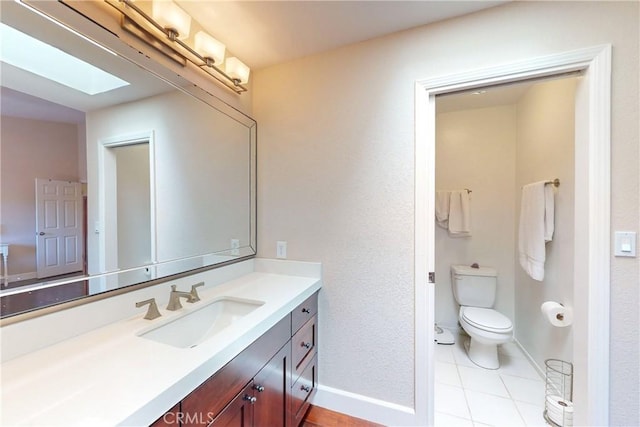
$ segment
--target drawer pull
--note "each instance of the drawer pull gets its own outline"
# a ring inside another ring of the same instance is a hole
[[[309,314],[310,312],[311,311],[307,308],[302,308],[302,313],[306,313]]]
[[[301,345],[301,347],[305,347],[306,349],[310,349],[312,346],[313,345],[309,342],[302,342]]]
[[[255,385],[254,384],[253,389],[259,392],[264,392],[265,389],[264,386],[260,385]]]
[[[311,388],[310,387],[305,385],[301,385],[300,390],[307,392],[307,393],[310,392]]]
[[[247,395],[246,394],[243,398],[243,400],[250,402],[251,404],[255,404],[257,400],[257,398],[253,396]]]

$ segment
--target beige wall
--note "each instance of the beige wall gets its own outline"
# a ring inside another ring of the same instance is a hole
[[[78,126],[74,124],[61,123],[2,116],[0,141],[2,154],[1,174],[2,190],[1,211],[1,242],[10,244],[9,270],[10,276],[27,274],[28,278],[35,277],[36,265],[35,212],[35,178],[47,178],[61,180],[79,181],[81,177],[79,169],[79,148]]]
[[[323,262],[324,285],[320,301],[320,384],[407,406],[413,406],[413,300],[414,80],[423,79],[606,43],[613,44],[612,127],[612,230],[637,230],[639,225],[638,124],[639,11],[637,2],[514,2],[500,7],[293,61],[256,72],[252,91],[254,114],[259,123],[258,255],[274,258],[276,240],[287,240],[289,258]],[[636,425],[639,421],[639,314],[638,259],[611,258],[611,425]]]
[[[442,227],[436,227],[436,298],[435,307],[436,321],[443,326],[457,328],[458,316],[458,307],[453,296],[449,271],[452,264],[470,265],[475,262],[496,268],[498,273],[498,283],[495,308],[509,318],[514,320],[514,254],[515,236],[513,232],[515,222],[514,201],[516,194],[515,172],[516,140],[516,105],[493,107],[438,114],[436,124],[436,190],[471,188],[470,200],[472,224],[472,237],[452,238]]]

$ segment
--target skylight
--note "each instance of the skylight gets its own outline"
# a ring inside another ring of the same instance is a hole
[[[128,85],[129,83],[88,63],[2,23],[0,23],[0,61],[9,64],[71,88],[85,93],[89,95],[95,95]]]

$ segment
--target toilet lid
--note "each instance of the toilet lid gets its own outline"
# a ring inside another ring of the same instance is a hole
[[[512,324],[509,318],[495,310],[487,308],[471,307],[462,307],[461,315],[470,324],[480,329],[486,330],[491,332],[506,333],[512,331]]]

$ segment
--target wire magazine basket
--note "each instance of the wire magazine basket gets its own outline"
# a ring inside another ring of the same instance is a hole
[[[573,409],[572,396],[573,374],[573,364],[559,359],[547,359],[545,362],[546,373],[545,384],[545,408],[543,413],[544,419],[553,426],[566,427],[573,426]]]

